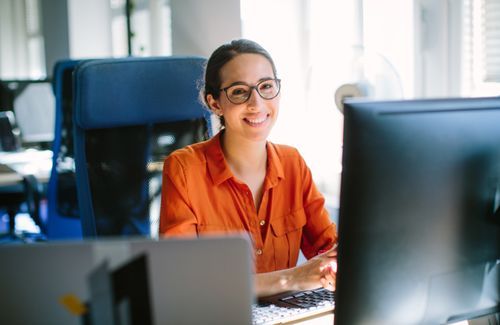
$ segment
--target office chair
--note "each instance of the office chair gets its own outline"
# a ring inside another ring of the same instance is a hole
[[[55,64],[53,72],[53,89],[55,97],[55,120],[54,124],[55,128],[52,146],[52,167],[49,181],[47,189],[47,202],[48,206],[47,221],[47,238],[51,240],[54,239],[78,239],[82,238],[82,234],[80,217],[77,199],[74,163],[73,134],[73,72],[78,63],[82,62],[82,60],[61,60]]]
[[[151,212],[160,194],[162,162],[171,151],[189,144],[206,139],[211,136],[210,113],[202,107],[198,99],[197,81],[202,78],[205,59],[198,57],[174,57],[108,59],[86,62],[78,65],[74,73],[75,89],[74,141],[78,199],[84,237],[109,236],[154,236],[154,231],[158,226],[159,211]]]

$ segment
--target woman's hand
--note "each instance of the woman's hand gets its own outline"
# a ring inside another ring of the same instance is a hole
[[[337,246],[328,251],[324,253],[326,258],[328,259],[328,264],[324,265],[325,266],[320,267],[322,273],[322,277],[320,279],[322,286],[326,289],[334,291],[336,284],[337,260]]]
[[[327,251],[312,258],[306,262],[292,269],[292,281],[297,289],[295,290],[304,290],[313,289],[321,286],[329,290],[335,290],[337,263],[337,245]]]
[[[323,287],[329,290],[335,290],[335,284],[337,265],[337,245],[323,253],[319,254],[313,258],[302,264],[293,268],[266,273],[256,274],[255,278],[256,294],[260,297],[272,295],[285,291],[296,290],[308,290]]]

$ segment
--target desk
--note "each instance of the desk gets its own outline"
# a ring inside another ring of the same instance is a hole
[[[47,150],[43,151],[34,150],[33,149],[17,152],[0,152],[0,203],[1,207],[5,208],[9,217],[9,232],[1,237],[7,237],[10,239],[18,239],[15,233],[15,218],[19,211],[19,206],[25,202],[29,203],[29,208],[30,216],[39,227],[43,229],[39,211],[39,200],[40,193],[39,184],[45,185],[49,181],[52,162],[52,152]]]
[[[11,185],[22,181],[22,176],[27,175],[33,175],[42,183],[46,184],[50,177],[52,162],[52,151],[48,150],[42,150],[29,149],[17,152],[0,152],[0,164],[8,166],[9,170],[3,167],[0,171],[0,186]],[[16,177],[12,171],[18,174]]]

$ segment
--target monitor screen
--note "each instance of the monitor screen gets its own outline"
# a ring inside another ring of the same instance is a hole
[[[339,248],[335,320],[335,324],[441,324],[474,317],[500,310],[500,300],[500,98],[449,99],[388,101],[381,102],[356,100],[346,101],[345,108],[343,165],[339,218]]]
[[[9,109],[14,111],[16,121],[20,131],[21,140],[24,146],[41,145],[45,146],[53,140],[54,136],[55,108],[55,100],[52,88],[52,83],[48,80],[17,80],[13,81],[2,81],[4,87],[8,88],[11,93],[13,98],[12,107],[3,107],[3,109]]]

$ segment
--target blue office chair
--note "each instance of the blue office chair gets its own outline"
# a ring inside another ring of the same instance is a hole
[[[82,63],[75,70],[75,90],[74,141],[78,197],[84,237],[109,236],[152,236],[152,229],[156,229],[159,212],[151,213],[152,207],[161,190],[161,167],[164,159],[172,150],[206,139],[211,136],[210,112],[204,109],[198,99],[197,82],[202,79],[205,59],[198,57],[152,57],[140,58],[109,59]]]
[[[78,239],[82,238],[82,233],[79,209],[78,209],[74,163],[73,134],[73,72],[75,68],[82,60],[61,60],[56,63],[53,72],[53,88],[56,106],[55,111],[55,124],[54,139],[52,145],[53,156],[51,173],[47,189],[47,202],[48,206],[47,227],[47,237],[49,240],[56,239]]]

